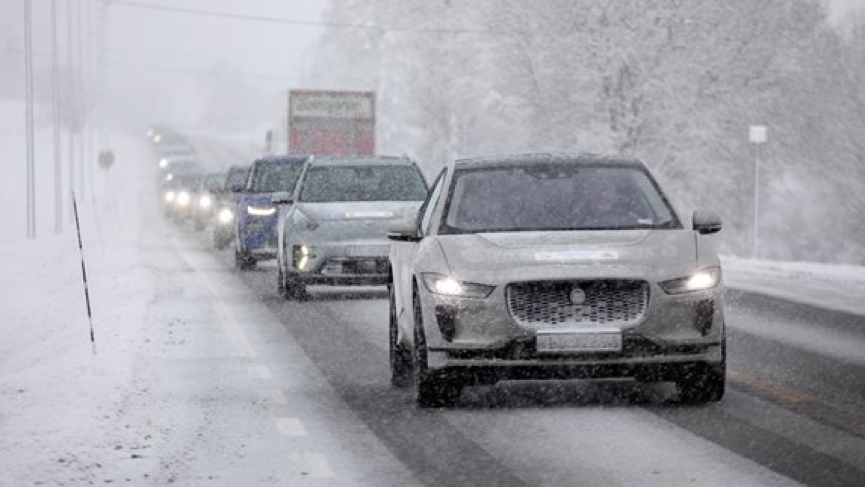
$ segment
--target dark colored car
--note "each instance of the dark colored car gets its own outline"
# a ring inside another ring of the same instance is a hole
[[[171,188],[166,190],[166,212],[169,217],[173,218],[176,222],[180,222],[193,216],[194,206],[196,202],[194,199],[203,180],[204,175],[200,173],[186,173],[184,174],[174,175],[169,182]],[[169,190],[173,195],[169,202]]]
[[[223,189],[226,178],[225,173],[210,173],[204,175],[193,197],[193,203],[192,214],[195,230],[200,231],[204,230],[210,222],[214,219],[216,204],[216,199],[218,195]]]
[[[245,186],[242,191],[235,212],[236,231],[235,248],[235,264],[238,269],[245,270],[253,268],[258,261],[268,260],[276,258],[277,235],[276,231],[279,209],[273,202],[273,196],[278,193],[293,193],[308,157],[286,156],[268,156],[256,160],[251,166]]]
[[[234,230],[235,210],[249,173],[249,166],[232,166],[226,173],[222,189],[215,194],[215,223],[213,229],[213,237],[214,247],[220,250],[227,248],[234,240]]]

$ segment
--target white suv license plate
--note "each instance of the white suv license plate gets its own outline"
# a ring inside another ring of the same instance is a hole
[[[539,331],[536,336],[537,340],[536,348],[538,353],[564,353],[587,352],[622,352],[622,336],[620,330],[596,330],[574,331],[556,331]]]

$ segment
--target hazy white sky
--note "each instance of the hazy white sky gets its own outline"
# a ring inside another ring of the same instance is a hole
[[[201,73],[219,64],[241,73],[245,82],[273,100],[272,118],[279,117],[281,93],[291,87],[301,87],[303,75],[311,60],[308,49],[324,31],[323,27],[289,25],[226,19],[144,10],[109,2],[107,13],[107,72],[105,78],[115,100],[126,104],[128,113],[147,111],[149,117],[194,123],[194,111],[201,111],[201,100],[195,101]],[[136,0],[146,4],[317,21],[329,5],[328,0]],[[22,30],[21,14],[24,0],[0,0],[0,51],[4,42],[20,45]],[[50,25],[48,12],[49,0],[31,0],[34,8],[37,67],[48,63]],[[865,0],[829,0],[833,17],[838,19],[853,7],[865,7]],[[65,25],[66,6],[71,1],[99,4],[94,0],[59,0],[62,29]],[[65,34],[61,32],[61,49],[65,41]],[[19,65],[4,72],[19,71]]]
[[[243,21],[145,10],[116,5],[111,7],[108,37],[111,41],[108,58],[116,64],[123,62],[149,67],[155,72],[163,68],[193,71],[209,67],[217,63],[225,63],[237,67],[264,85],[282,86],[286,81],[267,78],[277,76],[290,81],[306,64],[308,60],[304,53],[321,32],[322,28]],[[206,0],[162,1],[148,0],[148,3],[226,12],[246,13],[259,16],[285,17],[316,21],[327,6],[327,0]],[[170,71],[162,75],[170,76]]]

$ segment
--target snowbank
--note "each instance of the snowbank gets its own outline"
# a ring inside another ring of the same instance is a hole
[[[727,287],[764,294],[806,304],[865,316],[865,267],[861,266],[821,264],[817,263],[753,260],[726,256],[721,258]]]

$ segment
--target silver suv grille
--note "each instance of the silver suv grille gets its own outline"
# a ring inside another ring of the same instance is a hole
[[[648,284],[643,281],[621,280],[597,280],[593,281],[547,281],[510,284],[507,289],[507,300],[510,312],[518,324],[529,327],[551,326],[555,327],[608,325],[613,326],[626,326],[638,323],[643,319],[648,301]]]

